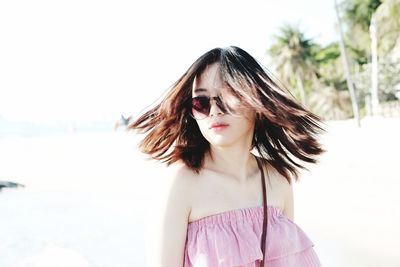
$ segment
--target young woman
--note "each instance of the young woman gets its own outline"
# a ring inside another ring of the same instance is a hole
[[[245,51],[237,47],[214,48],[202,55],[172,87],[162,101],[132,122],[127,128],[140,130],[146,134],[140,145],[141,150],[157,160],[166,162],[174,175],[164,178],[172,180],[162,222],[162,233],[160,237],[160,250],[158,264],[165,267],[180,266],[213,267],[217,266],[236,267],[264,266],[273,267],[305,267],[320,266],[320,262],[313,248],[314,244],[293,221],[294,211],[292,183],[298,176],[298,168],[304,168],[304,162],[315,163],[317,155],[323,152],[316,135],[324,130],[320,127],[320,119],[300,105],[267,74],[267,70]]]

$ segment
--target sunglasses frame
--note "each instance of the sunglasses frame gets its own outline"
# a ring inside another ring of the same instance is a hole
[[[190,100],[190,107],[189,112],[192,118],[193,118],[196,120],[201,120],[206,118],[209,117],[211,109],[211,101],[214,100],[218,108],[224,113],[228,112],[227,111],[227,110],[220,97],[221,96],[208,97],[210,96],[195,96],[197,97],[192,97]],[[194,108],[193,105],[193,101],[197,99],[207,99],[207,107],[206,105],[203,109],[207,110],[206,111],[205,113],[201,111]],[[202,114],[204,117],[195,116],[193,110],[195,110],[198,114]]]

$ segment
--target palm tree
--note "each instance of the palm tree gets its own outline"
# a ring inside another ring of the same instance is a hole
[[[306,79],[311,80],[311,81],[316,79],[316,74],[313,56],[313,50],[315,46],[314,42],[310,39],[307,39],[301,31],[296,26],[286,25],[280,28],[280,32],[276,37],[275,43],[268,51],[276,67],[276,71],[278,72],[281,79],[288,84],[296,86],[299,91],[301,101],[303,105],[307,105],[307,99],[305,89],[305,85]]]
[[[349,55],[356,63],[360,65],[367,64],[370,53],[370,43],[369,28],[372,16],[381,3],[381,0],[346,0],[341,3],[340,10],[344,9],[343,10],[343,19],[347,27],[345,36],[346,46],[349,46]]]
[[[352,114],[352,108],[350,96],[346,83],[342,62],[341,63],[339,44],[335,42],[323,47],[319,47],[314,57],[318,67],[318,84],[314,85],[318,90],[313,91],[309,99],[309,106],[312,111],[327,120],[333,119],[337,120],[350,118]]]
[[[371,18],[376,9],[380,6],[382,0],[347,0],[342,3],[344,6],[344,19],[349,26],[352,31],[355,27],[359,27],[363,31],[367,33],[370,25]]]
[[[376,10],[375,14],[377,21],[378,29],[379,49],[380,54],[384,55],[388,53],[393,49],[397,42],[400,42],[400,0],[382,0],[382,4]]]

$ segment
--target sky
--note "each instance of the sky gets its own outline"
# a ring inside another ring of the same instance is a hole
[[[23,120],[42,123],[63,122],[79,122],[118,119],[121,114],[135,116],[157,100],[187,69],[198,57],[212,48],[235,45],[244,49],[268,67],[267,48],[271,46],[279,28],[286,23],[296,25],[310,38],[323,45],[338,39],[334,29],[335,17],[333,0],[282,0],[278,1],[256,0],[238,1],[234,0],[172,1],[73,0],[65,1],[43,0],[8,0],[0,2],[0,117],[12,120]]]

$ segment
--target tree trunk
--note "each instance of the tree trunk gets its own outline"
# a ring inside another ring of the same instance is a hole
[[[341,55],[344,67],[345,74],[348,87],[350,93],[353,111],[354,117],[356,121],[357,126],[360,127],[360,120],[358,102],[355,90],[350,71],[350,69],[344,42],[343,34],[341,26],[341,21],[336,0],[335,1],[335,8],[338,21],[337,28],[339,35],[340,39],[339,43],[340,45]]]

